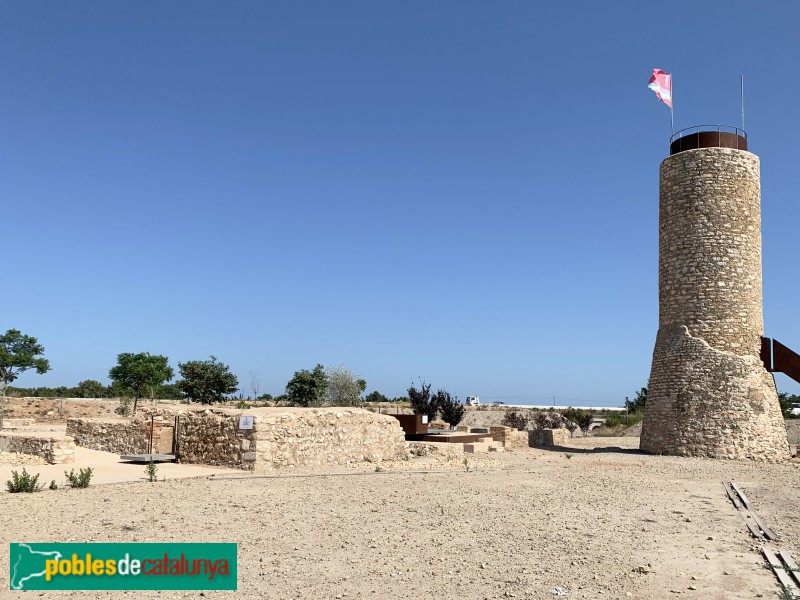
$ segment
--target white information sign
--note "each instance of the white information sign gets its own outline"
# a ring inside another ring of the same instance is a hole
[[[250,430],[254,429],[254,416],[250,415],[240,415],[239,420],[239,430]]]

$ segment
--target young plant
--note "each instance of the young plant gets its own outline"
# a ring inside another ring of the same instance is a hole
[[[49,487],[50,490],[56,490],[58,489],[58,485],[56,484],[55,480],[51,480]]]
[[[38,485],[39,474],[32,476],[23,468],[21,476],[17,471],[12,471],[12,480],[7,480],[6,484],[7,488],[10,493],[29,493],[41,491],[43,485]]]
[[[158,468],[152,459],[152,457],[145,467],[145,472],[148,477],[149,482],[157,481],[157,472]]]
[[[74,469],[71,469],[69,473],[65,471],[65,476],[72,488],[88,488],[93,472],[92,468],[88,467],[84,469],[80,469],[79,473],[75,475]]]

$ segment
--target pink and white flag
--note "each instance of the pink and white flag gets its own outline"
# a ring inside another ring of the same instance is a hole
[[[671,74],[667,73],[660,69],[654,69],[651,78],[650,77],[648,88],[654,91],[659,99],[672,109],[672,97],[671,93],[672,87],[672,81]]]

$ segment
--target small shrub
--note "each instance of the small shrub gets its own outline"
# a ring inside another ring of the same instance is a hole
[[[591,424],[593,419],[593,416],[591,412],[569,407],[562,413],[565,418],[572,423],[573,423],[583,431],[587,431]]]
[[[526,417],[522,413],[518,413],[515,411],[510,411],[505,414],[502,421],[502,425],[509,427],[512,427],[520,431],[526,430],[527,421]]]
[[[249,403],[244,400],[240,400],[235,404],[235,408],[246,410],[244,409],[249,409],[252,407]]]
[[[640,411],[630,414],[626,414],[614,413],[605,415],[605,427],[613,428],[615,427],[622,426],[626,428],[636,424],[641,421],[643,417],[643,413]]]
[[[22,474],[20,474],[16,471],[12,471],[12,480],[7,480],[6,484],[7,488],[10,493],[29,493],[41,491],[43,485],[38,485],[39,474],[32,476],[23,467]]]
[[[157,466],[151,458],[145,468],[145,472],[148,478],[149,482],[157,481]]]
[[[84,469],[80,469],[79,473],[75,475],[74,469],[71,469],[69,473],[65,471],[65,476],[72,488],[88,488],[93,473],[93,469],[88,467]]]
[[[55,480],[51,480],[49,487],[50,490],[56,490],[58,489],[58,485],[56,484]]]
[[[132,402],[131,398],[125,397],[121,397],[119,401],[119,406],[115,410],[116,413],[124,416],[128,416],[131,414]]]
[[[463,404],[459,403],[457,397],[452,397],[449,392],[443,390],[439,390],[436,395],[436,402],[439,407],[441,418],[446,422],[454,429],[463,419],[465,414],[465,408]]]

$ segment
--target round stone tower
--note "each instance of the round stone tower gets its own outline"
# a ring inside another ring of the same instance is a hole
[[[659,328],[655,345],[640,444],[642,451],[659,454],[779,461],[790,457],[787,437],[772,375],[765,368],[759,355],[763,331],[759,157],[747,151],[746,133],[736,129],[729,133],[718,127],[704,130],[697,128],[672,142],[670,155],[660,166],[659,257]]]

